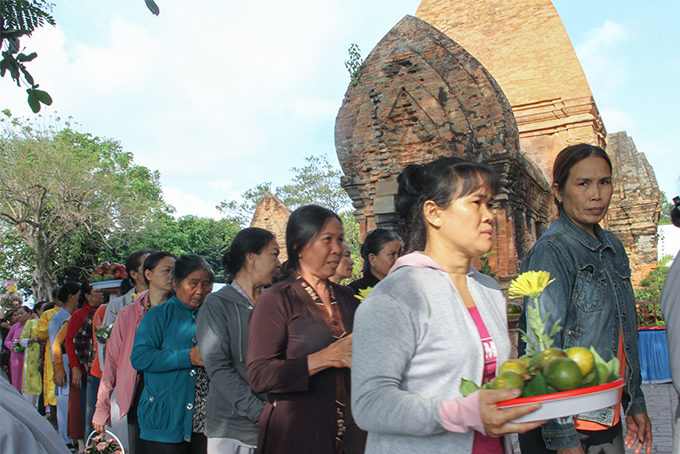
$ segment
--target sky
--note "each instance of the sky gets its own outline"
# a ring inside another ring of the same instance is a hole
[[[42,28],[21,43],[28,52],[36,51],[39,57],[28,65],[33,77],[55,102],[41,113],[74,119],[80,131],[120,141],[125,150],[133,153],[137,163],[160,171],[165,200],[177,208],[176,214],[222,218],[215,206],[224,200],[238,199],[244,191],[266,181],[277,187],[291,182],[291,168],[305,166],[304,157],[326,154],[337,165],[334,143],[334,123],[350,78],[344,66],[350,44],[357,42],[365,58],[382,37],[406,14],[415,15],[420,0],[309,0],[241,2],[226,0],[203,0],[197,3],[156,0],[162,13],[153,17],[142,0],[119,0],[113,3],[99,0],[56,1],[53,13],[58,26]],[[680,3],[676,0],[553,0],[583,67],[608,133],[625,130],[653,166],[660,188],[670,197],[680,194],[680,147],[677,134],[680,129],[680,90],[676,81],[680,72]],[[14,116],[31,117],[24,89],[18,89],[7,76],[0,80],[0,110],[9,109]]]

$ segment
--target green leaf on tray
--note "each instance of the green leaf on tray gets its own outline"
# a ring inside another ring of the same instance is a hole
[[[459,390],[463,396],[464,397],[466,397],[476,391],[481,389],[475,382],[463,378],[460,385]]]
[[[522,392],[521,397],[530,397],[545,394],[548,392],[548,389],[546,381],[544,377],[540,371],[538,371],[534,377],[525,387]]]

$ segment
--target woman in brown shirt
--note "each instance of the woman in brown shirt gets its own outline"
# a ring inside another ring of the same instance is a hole
[[[250,320],[247,373],[251,388],[257,393],[267,392],[267,400],[259,422],[258,452],[265,454],[276,453],[317,454],[351,452],[358,445],[359,452],[363,451],[361,432],[354,425],[349,407],[350,376],[353,317],[357,302],[349,289],[334,284],[328,280],[334,274],[342,255],[343,229],[337,214],[319,206],[309,205],[297,209],[289,219],[286,232],[286,242],[289,261],[284,265],[287,275],[283,280],[263,292],[255,305]]]

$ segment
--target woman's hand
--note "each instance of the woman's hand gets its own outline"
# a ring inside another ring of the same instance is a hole
[[[97,424],[93,422],[93,428],[99,433],[105,433],[106,431],[106,427],[103,425]],[[106,426],[111,427],[111,420],[109,417],[106,422]]]
[[[55,370],[54,373],[53,380],[56,386],[58,387],[62,387],[66,385],[66,374],[64,370],[60,370]]]
[[[192,365],[197,366],[204,366],[200,352],[197,345],[190,350],[190,360]]]
[[[73,367],[71,370],[71,380],[72,384],[78,388],[82,388],[82,372],[79,367]]]
[[[352,334],[343,338],[331,344],[327,347],[315,353],[308,356],[308,368],[310,376],[328,368],[336,368],[351,367],[352,345]]]
[[[534,411],[540,408],[540,404],[523,405],[502,410],[498,408],[497,403],[519,397],[521,391],[517,389],[502,389],[498,390],[486,390],[480,391],[480,414],[487,435],[495,438],[508,433],[523,433],[538,427],[546,421],[540,421],[524,423],[512,423],[511,421]]]

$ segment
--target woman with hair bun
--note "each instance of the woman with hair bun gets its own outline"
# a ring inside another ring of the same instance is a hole
[[[334,275],[342,254],[343,236],[342,224],[338,216],[328,209],[309,204],[298,209],[290,216],[286,230],[287,261],[283,280],[263,291],[251,314],[247,356],[247,373],[249,384],[255,393],[267,393],[266,403],[259,420],[258,453],[267,454],[275,453],[322,454],[363,452],[363,445],[360,434],[353,422],[349,405],[349,369],[351,365],[353,316],[357,302],[350,289],[335,284],[328,279]]]
[[[361,247],[361,255],[363,259],[363,277],[349,284],[349,287],[353,289],[358,293],[358,291],[370,287],[375,287],[387,274],[398,258],[402,250],[402,244],[401,239],[397,233],[383,228],[377,228],[368,233]]]
[[[264,406],[264,395],[255,394],[248,385],[246,367],[246,354],[249,331],[248,319],[263,288],[271,285],[280,267],[279,256],[280,249],[274,235],[267,230],[253,227],[241,230],[233,240],[223,259],[224,268],[228,272],[231,283],[207,297],[197,319],[197,334],[198,344],[210,382],[208,397],[206,403],[206,435],[208,439],[208,454],[254,454],[257,442],[259,417]]]
[[[520,396],[520,389],[478,391],[464,398],[459,390],[462,378],[474,381],[478,385],[494,378],[497,365],[509,358],[511,347],[507,329],[506,301],[495,279],[475,271],[470,261],[491,250],[493,225],[492,203],[500,185],[497,175],[485,165],[453,158],[441,158],[428,164],[408,166],[398,178],[397,211],[404,224],[407,255],[399,258],[386,278],[370,293],[359,307],[355,316],[352,380],[352,404],[357,424],[369,432],[365,453],[408,453],[500,454],[504,452],[500,435],[536,428],[541,422],[517,424],[510,421],[539,408],[539,404],[500,410],[496,403]]]

